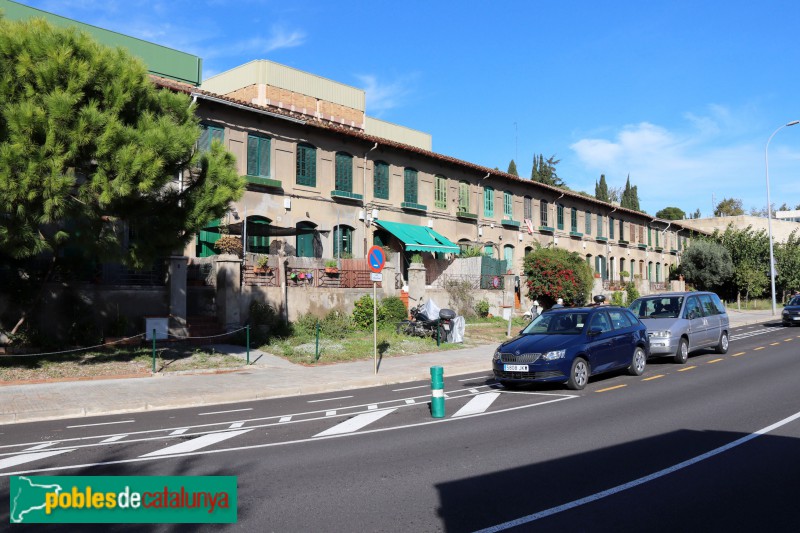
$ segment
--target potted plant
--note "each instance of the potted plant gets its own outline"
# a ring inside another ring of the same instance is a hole
[[[243,248],[240,238],[236,236],[227,234],[223,234],[214,244],[214,248],[221,254],[231,254],[242,258]]]
[[[263,255],[264,256],[259,256],[253,268],[253,273],[258,274],[267,275],[272,274],[272,269],[269,265],[269,256]]]
[[[595,272],[594,274],[594,278],[598,279],[602,276],[601,275],[599,272]]]
[[[338,274],[338,270],[337,261],[332,259],[325,261],[325,273],[328,274]]]

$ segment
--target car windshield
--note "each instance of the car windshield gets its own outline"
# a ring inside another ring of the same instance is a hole
[[[533,320],[522,332],[524,334],[567,335],[576,335],[582,332],[587,319],[588,313],[584,312],[574,312],[544,313]]]
[[[637,299],[628,307],[639,319],[660,318],[678,318],[683,302],[683,296],[657,296]]]
[[[794,306],[800,306],[800,296],[796,296],[790,300],[787,305]]]

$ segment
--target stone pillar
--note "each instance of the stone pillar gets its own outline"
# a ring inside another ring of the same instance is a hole
[[[226,254],[216,257],[216,294],[217,318],[220,325],[228,331],[241,327],[240,301],[241,291],[241,259],[234,255]]]
[[[168,269],[169,277],[169,321],[168,328],[171,335],[179,337],[185,337],[189,335],[187,324],[187,273],[188,257],[184,256],[171,256],[169,259],[169,265]]]
[[[411,263],[408,268],[408,278],[409,296],[410,300],[409,305],[413,307],[418,304],[425,295],[426,281],[426,271],[423,264],[415,263]]]
[[[381,293],[384,297],[393,296],[398,296],[399,292],[395,285],[395,266],[387,263],[382,270],[383,277]]]
[[[501,311],[501,316],[506,319],[510,316],[514,316],[515,296],[515,281],[516,275],[512,274],[502,275],[503,283],[503,292],[502,303],[503,311]]]

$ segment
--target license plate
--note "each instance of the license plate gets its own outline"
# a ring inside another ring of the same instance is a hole
[[[504,366],[504,370],[508,372],[528,372],[529,370],[529,366],[527,365],[519,365],[505,364]]]
[[[661,342],[651,342],[651,346],[658,347],[664,347],[665,345],[665,343]]]
[[[792,320],[800,320],[800,316],[794,316],[796,317],[792,317]]]
[[[449,331],[450,329],[450,325],[448,324],[444,324],[443,327],[445,331]]]

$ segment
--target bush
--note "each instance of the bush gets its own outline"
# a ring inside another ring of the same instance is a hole
[[[640,294],[634,282],[630,282],[626,285],[627,301],[628,303],[632,303],[635,299],[639,298]]]
[[[337,310],[332,310],[324,317],[320,323],[320,334],[326,338],[341,339],[345,337],[352,327],[352,322],[348,316]]]
[[[611,302],[612,305],[621,306],[625,305],[624,304],[624,299],[623,292],[619,291],[616,291],[612,293]]]
[[[474,306],[474,300],[472,283],[468,281],[448,280],[445,284],[445,288],[448,293],[451,307],[455,310],[458,315],[467,316],[472,315]]]
[[[395,323],[404,320],[408,317],[408,312],[402,300],[398,297],[394,296],[390,296],[381,301],[381,307],[379,310],[379,321],[391,323]]]
[[[526,255],[523,261],[523,269],[527,277],[528,297],[536,300],[548,307],[559,298],[563,298],[566,303],[574,303],[583,304],[591,292],[594,282],[593,274],[591,268],[583,257],[576,253],[557,248],[540,248]]]
[[[231,235],[223,235],[214,243],[214,247],[220,254],[231,254],[242,258],[243,250],[242,243],[239,237]]]
[[[487,317],[489,313],[490,306],[487,300],[483,299],[475,304],[475,312],[481,317]]]
[[[373,327],[373,301],[372,297],[368,295],[364,295],[359,300],[355,302],[354,309],[352,315],[352,321],[355,326],[361,329],[368,329]]]
[[[292,335],[292,326],[286,322],[274,307],[269,303],[252,300],[249,309],[249,319],[248,323],[251,327],[251,342],[258,344],[264,344],[268,342],[271,337],[279,337],[284,338]]]

